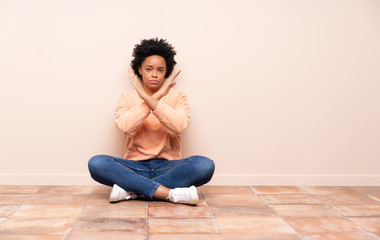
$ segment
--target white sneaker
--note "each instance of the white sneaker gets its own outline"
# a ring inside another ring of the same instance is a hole
[[[109,200],[110,203],[114,203],[125,200],[136,199],[137,197],[137,195],[135,193],[126,191],[120,187],[116,184],[114,184],[110,195]]]
[[[181,203],[193,205],[196,205],[199,201],[197,190],[195,186],[190,186],[192,187],[184,188],[177,188],[170,190],[168,199],[169,197],[170,202],[177,203]]]

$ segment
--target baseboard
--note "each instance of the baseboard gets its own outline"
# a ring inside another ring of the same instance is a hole
[[[89,174],[0,174],[0,185],[91,185],[96,183],[90,176]]]
[[[380,186],[380,175],[215,175],[209,184],[214,185],[229,185],[252,186],[256,185],[271,186],[340,186]]]
[[[216,174],[208,185],[252,186],[258,185],[277,186],[284,186],[288,185],[297,186],[311,186],[315,185],[326,186],[380,186],[380,175],[220,175]],[[87,174],[0,174],[0,185],[92,185],[97,183]]]

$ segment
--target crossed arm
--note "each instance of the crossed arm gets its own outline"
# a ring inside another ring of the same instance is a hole
[[[152,112],[167,130],[169,134],[173,136],[178,135],[190,124],[189,113],[186,96],[182,93],[179,97],[174,108],[159,101],[160,99],[168,94],[170,90],[175,84],[174,80],[179,75],[180,71],[167,79],[159,90],[151,96],[147,94],[138,78],[130,68],[129,77],[139,97],[144,101],[140,104],[132,106],[128,105],[128,101],[122,96],[119,100],[115,113],[116,113],[115,125],[132,138],[136,134],[137,130],[148,116]]]
[[[129,77],[133,85],[141,99],[143,99],[145,103],[149,106],[149,108],[153,111],[157,108],[158,102],[163,96],[167,95],[170,89],[176,85],[174,81],[174,79],[178,76],[181,71],[180,69],[176,74],[175,74],[171,76],[167,79],[166,80],[158,91],[151,96],[147,94],[140,81],[131,68],[129,68]]]

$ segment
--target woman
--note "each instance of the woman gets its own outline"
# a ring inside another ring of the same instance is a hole
[[[136,45],[133,52],[133,58],[129,72],[129,77],[134,87],[133,91],[123,93],[119,99],[115,112],[116,116],[114,124],[127,135],[124,159],[106,155],[97,155],[90,159],[88,165],[92,178],[102,184],[113,186],[110,196],[110,203],[136,198],[140,194],[152,199],[170,200],[170,202],[196,205],[199,200],[196,187],[205,184],[210,181],[214,172],[215,166],[213,161],[203,156],[193,156],[182,159],[179,134],[190,124],[187,97],[181,92],[173,89],[175,78],[179,75],[180,71],[171,76],[176,63],[174,57],[176,53],[173,47],[165,40],[156,38],[141,41],[141,43]]]

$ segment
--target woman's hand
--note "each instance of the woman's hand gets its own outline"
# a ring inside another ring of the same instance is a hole
[[[147,96],[147,94],[141,83],[141,82],[133,71],[131,67],[130,66],[128,70],[129,74],[129,78],[137,92],[139,96],[143,99]]]
[[[166,96],[170,89],[176,85],[174,81],[181,71],[180,69],[178,72],[167,79],[165,81],[159,90],[151,96],[146,92],[141,82],[131,68],[128,69],[129,75],[129,77],[133,85],[141,99],[143,99],[145,103],[149,106],[149,108],[153,111],[155,110],[158,104],[158,99],[159,101],[162,97]]]
[[[140,97],[149,107],[153,112],[156,108],[158,104],[158,100],[157,100],[152,96],[149,95],[145,90],[141,82],[133,71],[132,68],[129,68],[128,73],[129,71],[129,77],[135,89]]]
[[[159,90],[154,94],[152,96],[154,99],[159,100],[163,97],[166,96],[170,89],[176,85],[176,82],[174,82],[175,78],[178,76],[181,71],[180,69],[177,73],[171,76],[167,79],[165,81]]]

